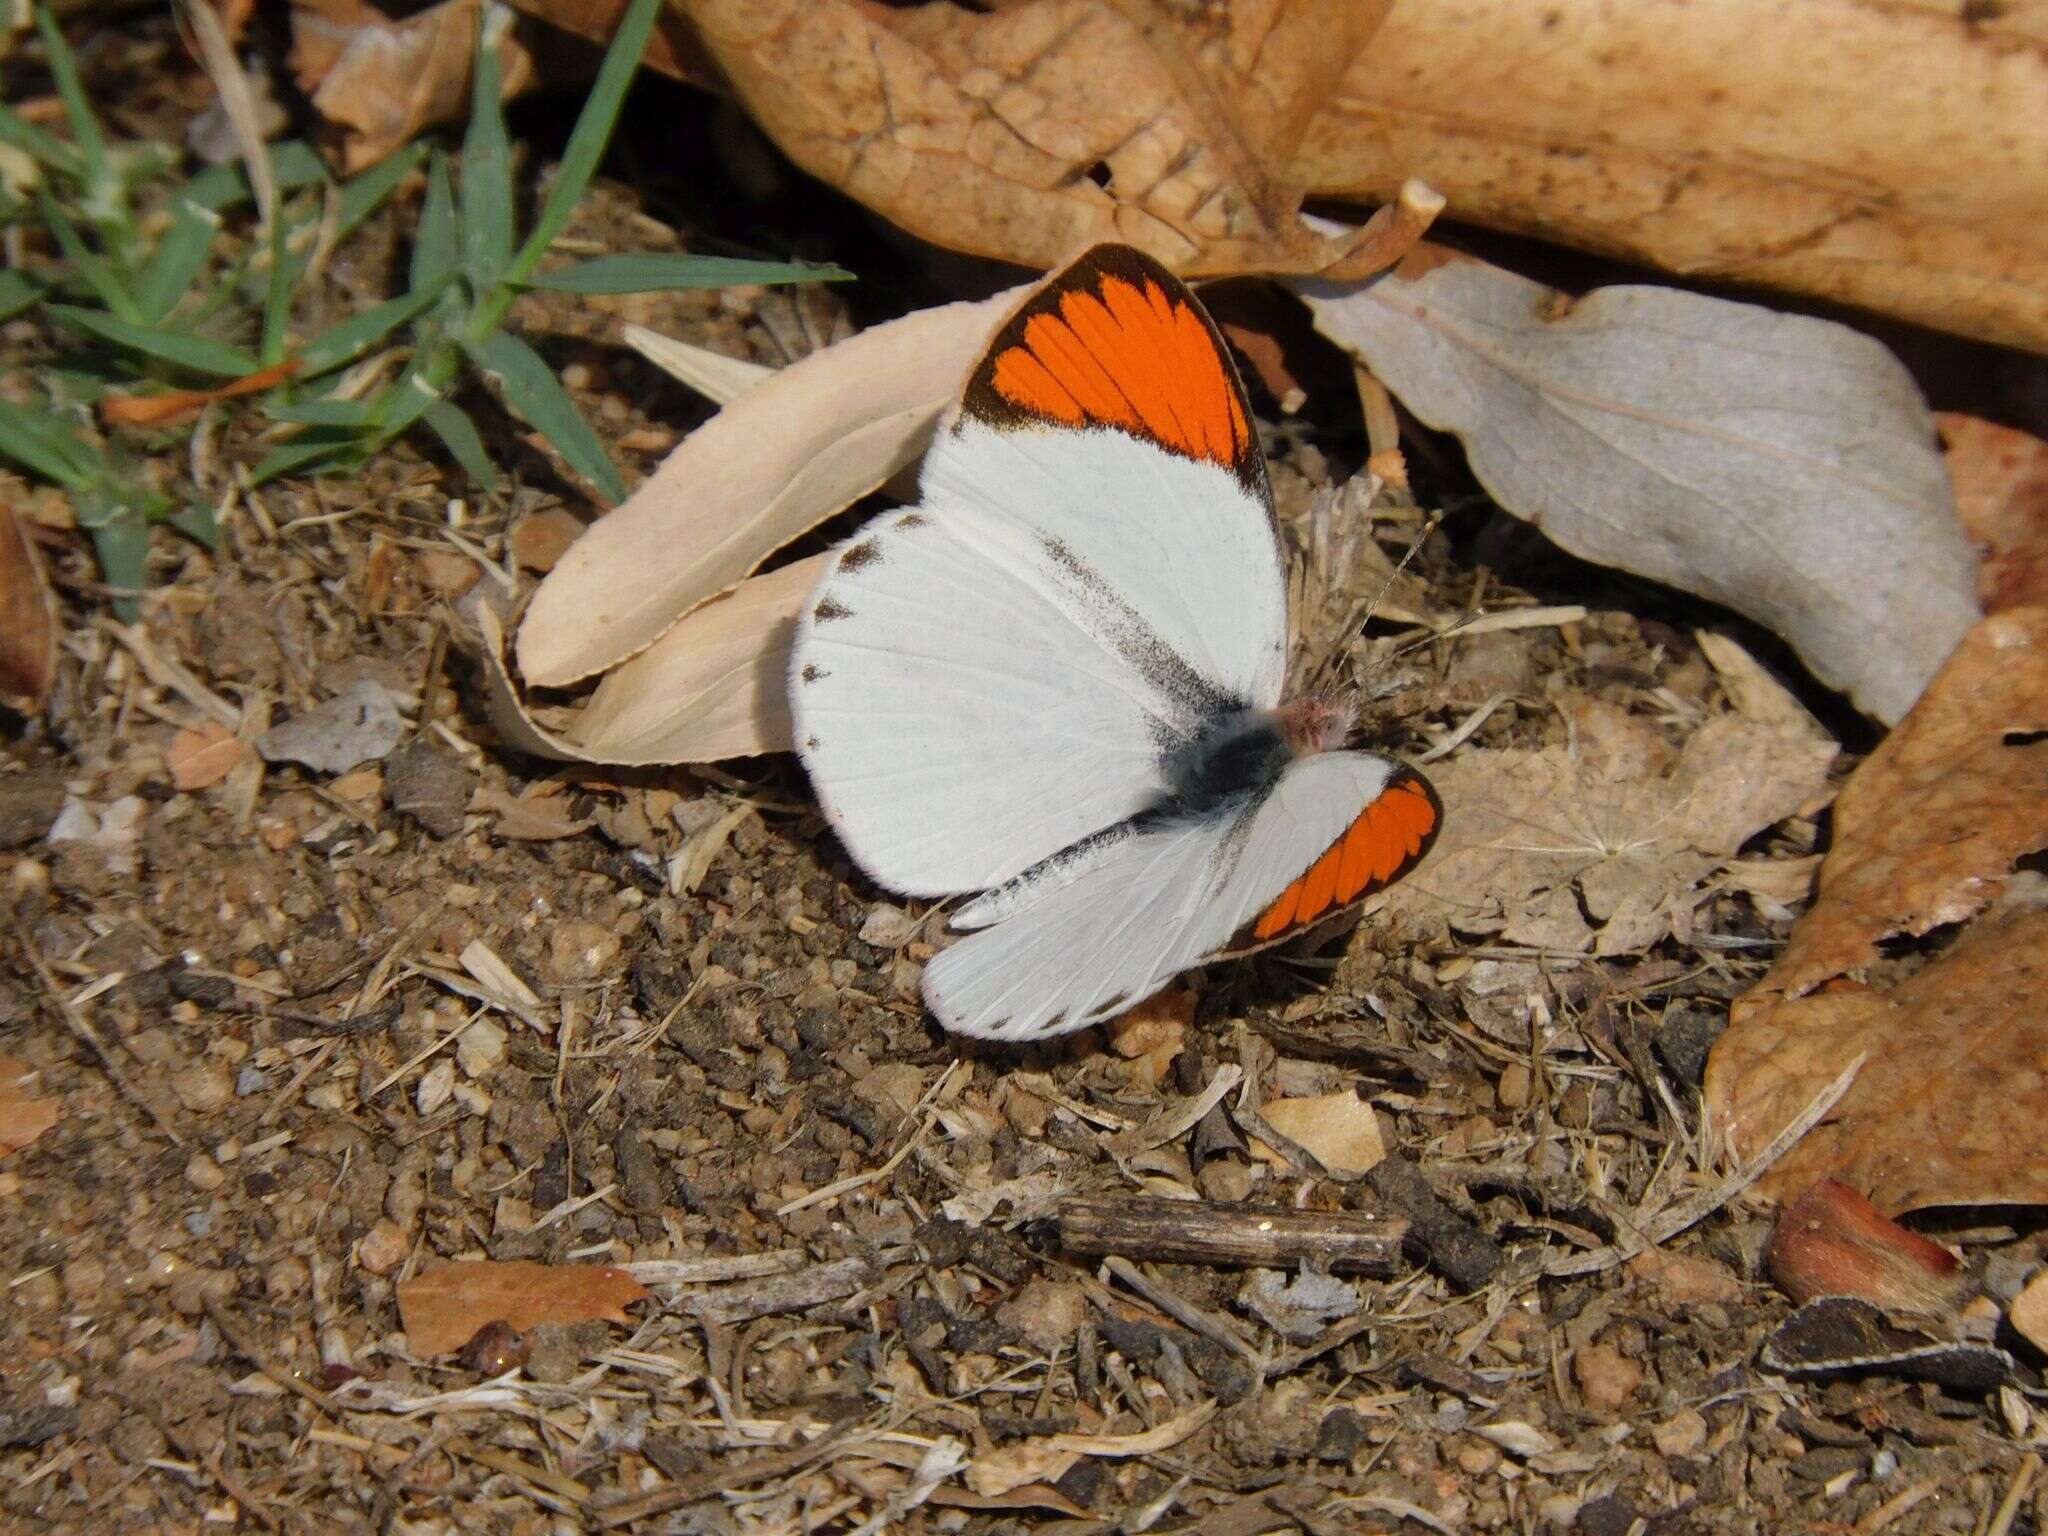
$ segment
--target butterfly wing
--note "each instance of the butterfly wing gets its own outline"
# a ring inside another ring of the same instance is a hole
[[[1435,794],[1416,772],[1372,754],[1336,751],[1290,763],[1266,797],[1216,814],[1131,828],[1099,851],[1079,874],[1050,888],[1029,907],[950,946],[927,965],[922,987],[936,1018],[955,1032],[999,1040],[1031,1040],[1086,1027],[1127,1009],[1190,967],[1228,949],[1277,942],[1401,877],[1427,852],[1442,816]]]
[[[790,684],[798,750],[847,849],[883,885],[930,896],[994,886],[1073,842],[1152,806],[1168,788],[1162,760],[1220,714],[1277,703],[1285,663],[1285,585],[1263,466],[1238,377],[1215,329],[1175,278],[1135,251],[1101,246],[1046,283],[999,332],[926,460],[919,508],[878,518],[836,554],[797,627]]]

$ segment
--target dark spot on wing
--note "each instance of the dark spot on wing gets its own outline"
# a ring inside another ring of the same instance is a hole
[[[809,683],[823,679],[831,675],[813,663],[804,666],[800,675],[802,681]]]
[[[1039,1027],[1041,1031],[1050,1032],[1057,1031],[1063,1027],[1068,1017],[1068,1010],[1062,1009],[1041,1023]]]
[[[902,515],[894,525],[899,529],[909,530],[926,526],[930,520],[920,512],[910,511]]]
[[[852,611],[829,595],[820,600],[813,610],[813,617],[816,622],[822,623],[851,616]]]
[[[855,572],[881,560],[881,551],[876,540],[870,536],[848,547],[840,558],[839,569],[843,572]]]

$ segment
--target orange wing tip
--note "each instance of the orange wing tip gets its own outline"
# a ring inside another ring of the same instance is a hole
[[[1263,495],[1263,465],[1238,375],[1218,331],[1183,284],[1152,259],[1126,246],[1097,246],[1041,287],[999,331],[965,392],[968,414],[997,426],[1112,427],[1180,455],[1226,467]]]
[[[1342,835],[1257,918],[1250,931],[1253,939],[1263,943],[1302,928],[1333,911],[1346,907],[1407,874],[1426,855],[1442,824],[1442,805],[1426,780],[1412,770],[1403,768],[1358,815]]]

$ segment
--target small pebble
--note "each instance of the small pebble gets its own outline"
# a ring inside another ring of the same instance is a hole
[[[207,1063],[195,1063],[174,1073],[171,1078],[172,1091],[187,1110],[195,1114],[208,1115],[219,1112],[234,1098],[234,1079],[224,1066]]]
[[[194,1188],[202,1192],[211,1192],[220,1188],[226,1181],[226,1176],[216,1160],[202,1152],[193,1154],[185,1168],[185,1180]]]
[[[410,1250],[410,1243],[404,1231],[393,1221],[387,1219],[376,1222],[357,1244],[357,1262],[360,1268],[374,1275],[387,1275],[402,1265]]]

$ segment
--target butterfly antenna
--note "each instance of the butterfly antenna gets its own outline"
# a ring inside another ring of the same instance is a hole
[[[1444,513],[1440,509],[1430,514],[1374,595],[1357,607],[1339,632],[1343,639],[1321,662],[1309,680],[1309,692],[1319,688],[1337,662],[1346,656],[1351,638],[1369,624],[1396,582],[1411,563],[1423,544],[1441,523]],[[1441,638],[1433,633],[1428,639]],[[1442,633],[1455,633],[1455,628]]]

